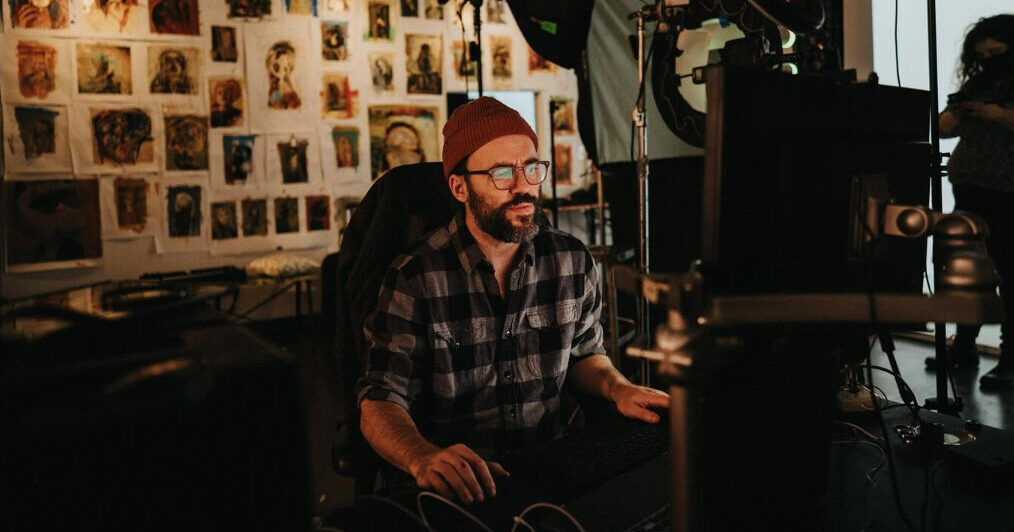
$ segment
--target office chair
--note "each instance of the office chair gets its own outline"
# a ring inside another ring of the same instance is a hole
[[[322,287],[325,330],[333,328],[333,337],[324,339],[333,346],[333,355],[340,369],[344,415],[339,424],[336,440],[332,446],[332,466],[341,475],[354,478],[356,496],[372,493],[379,464],[379,460],[360,433],[358,408],[354,391],[356,380],[363,374],[368,350],[363,333],[363,325],[368,314],[374,309],[381,283],[389,265],[396,256],[409,250],[433,229],[447,225],[462,205],[450,194],[440,161],[396,167],[375,182],[362,200],[346,226],[339,252],[325,258],[322,268]]]

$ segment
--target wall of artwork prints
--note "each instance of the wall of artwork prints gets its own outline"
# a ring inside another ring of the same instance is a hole
[[[395,165],[440,159],[447,93],[476,89],[475,66],[461,41],[473,38],[471,3],[455,0],[442,7],[436,0],[49,0],[2,0],[0,97],[2,101],[5,263],[2,296],[19,297],[109,279],[135,278],[142,273],[245,263],[271,249],[301,250],[317,259],[336,249],[347,200],[362,196],[373,181]],[[541,157],[549,159],[549,129],[556,131],[557,174],[561,195],[583,185],[588,166],[576,130],[574,74],[542,59],[523,40],[504,0],[487,0],[482,8],[484,85],[487,90],[536,90]],[[558,102],[550,117],[550,101]]]

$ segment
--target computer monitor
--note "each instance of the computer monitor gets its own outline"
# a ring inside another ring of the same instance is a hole
[[[519,112],[526,121],[532,127],[533,131],[537,131],[536,118],[537,114],[535,92],[531,91],[483,91],[483,95],[494,98]],[[479,97],[478,91],[473,90],[466,92],[447,92],[447,109],[448,117],[458,107]]]
[[[887,237],[868,245],[855,242],[865,234],[857,222],[869,196],[901,204],[924,205],[928,203],[930,162],[929,125],[929,95],[926,91],[855,83],[841,77],[791,75],[755,69],[712,66],[706,72],[708,98],[702,227],[702,254],[709,290],[721,294],[863,292],[871,290],[893,292],[920,292],[926,256],[926,240]]]

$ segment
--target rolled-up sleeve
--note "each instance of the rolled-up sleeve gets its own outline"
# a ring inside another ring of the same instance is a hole
[[[357,397],[359,402],[366,398],[391,402],[409,410],[420,390],[427,342],[427,333],[423,321],[423,295],[416,280],[406,276],[403,267],[394,266],[387,273],[380,289],[376,309],[367,319],[364,326],[365,339],[369,348],[364,376],[357,382]]]
[[[603,328],[600,320],[602,303],[598,271],[597,267],[590,253],[586,250],[584,255],[585,259],[584,270],[585,268],[584,297],[581,303],[580,310],[571,347],[570,357],[575,361],[591,355],[605,353],[603,342],[604,337]]]

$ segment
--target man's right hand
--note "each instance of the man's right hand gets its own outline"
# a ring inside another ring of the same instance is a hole
[[[487,497],[496,497],[496,488],[493,476],[506,477],[510,475],[499,463],[485,460],[464,444],[456,444],[451,446],[422,455],[410,467],[410,471],[420,488],[434,490],[445,497],[458,499],[466,504],[470,504],[476,501],[481,502]]]

